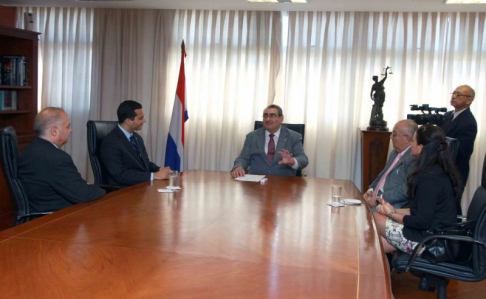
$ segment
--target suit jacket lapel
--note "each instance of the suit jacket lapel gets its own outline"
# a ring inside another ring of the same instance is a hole
[[[147,169],[148,167],[138,154],[136,150],[135,150],[130,142],[125,135],[117,125],[116,129],[118,130],[118,136],[121,142],[121,145],[132,155],[135,160],[139,161],[140,164],[145,165],[145,166]],[[137,137],[138,136],[134,135],[136,140],[138,141]],[[139,149],[141,149],[140,145],[139,144]]]
[[[278,141],[276,148],[276,152],[275,156],[277,156],[277,153],[278,155],[279,159],[281,157],[278,153],[278,152],[282,150],[287,142],[287,141],[290,136],[290,135],[287,128],[281,127],[281,129]],[[290,150],[292,149],[287,149]]]
[[[134,134],[138,147],[140,151],[141,158],[143,162],[146,169],[150,168],[149,167],[148,162],[148,158],[145,154],[144,156],[144,148],[142,148],[142,143],[143,143],[140,136],[139,135],[134,133]],[[138,153],[136,153],[137,155],[138,157]]]
[[[257,134],[257,142],[258,150],[260,153],[263,159],[269,164],[267,156],[265,152],[265,138],[266,138],[265,134],[265,130],[262,126],[262,128],[258,129]]]
[[[457,126],[461,124],[462,120],[467,117],[467,114],[471,113],[470,110],[470,108],[468,108],[461,113],[454,119],[451,122],[449,126],[446,131],[449,132],[453,131]],[[454,112],[451,113],[451,118],[453,118],[454,114]]]

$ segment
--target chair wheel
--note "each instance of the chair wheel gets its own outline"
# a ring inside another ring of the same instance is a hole
[[[436,288],[435,284],[430,284],[424,276],[423,278],[421,278],[419,285],[419,289],[424,290],[422,291],[434,292]]]

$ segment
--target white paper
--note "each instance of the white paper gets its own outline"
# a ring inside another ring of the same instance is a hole
[[[181,187],[179,186],[167,186],[166,189],[173,190],[181,190]]]
[[[327,204],[330,206],[333,207],[344,207],[345,205],[339,202],[332,202]]]
[[[160,193],[173,193],[174,191],[175,190],[167,189],[158,189],[156,190]]]
[[[235,178],[235,180],[240,181],[257,182],[258,182],[264,178],[265,178],[265,175],[257,175],[245,174],[245,176],[241,177],[240,177]]]
[[[361,205],[361,201],[357,199],[344,199],[340,201],[342,202],[340,203],[347,205]]]

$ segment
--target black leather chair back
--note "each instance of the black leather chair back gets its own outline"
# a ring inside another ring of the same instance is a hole
[[[91,120],[87,122],[88,152],[95,180],[95,185],[108,185],[108,175],[106,169],[103,164],[100,155],[100,149],[101,143],[104,137],[115,128],[118,123],[117,121],[91,121]]]
[[[483,164],[482,175],[481,186],[485,188],[486,188],[486,154],[484,160]]]
[[[296,124],[282,123],[282,127],[283,126],[302,135],[302,144],[304,144],[305,130],[305,124]],[[254,126],[254,130],[256,130],[262,127],[263,126],[263,122],[261,121],[255,121]],[[299,177],[302,176],[301,169],[297,170],[296,175],[297,176]]]
[[[486,244],[486,189],[484,186],[480,186],[476,191],[474,195],[470,206],[468,212],[468,221],[471,214],[471,219],[476,219],[472,217],[478,217],[476,222],[474,234],[474,239],[482,242]],[[472,250],[473,268],[475,273],[477,277],[474,281],[480,281],[486,279],[486,247],[479,244],[472,244]],[[475,209],[479,209],[479,211],[475,211]]]
[[[459,146],[459,142],[456,138],[446,137],[446,141],[448,144],[449,151],[453,160],[455,163],[457,155]]]
[[[482,211],[486,206],[486,154],[485,159],[483,164],[482,179],[481,184],[475,192],[470,205],[468,209],[467,220],[473,220],[478,221],[482,212],[486,213],[486,211]],[[485,236],[486,238],[486,235],[482,235]]]
[[[16,133],[13,127],[9,126],[1,129],[0,133],[1,135],[0,141],[1,151],[1,157],[4,174],[8,184],[13,199],[16,216],[14,226],[30,220],[26,216],[30,216],[28,199],[21,183],[18,177],[17,165],[17,161],[19,154],[18,142]]]

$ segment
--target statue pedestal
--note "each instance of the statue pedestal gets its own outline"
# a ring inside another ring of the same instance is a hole
[[[387,160],[391,132],[386,131],[366,130],[361,130],[360,128],[362,143],[362,192],[365,192],[373,181],[384,168]]]
[[[387,123],[386,121],[382,120],[371,120],[368,127],[367,128],[368,131],[384,131],[388,132]]]

